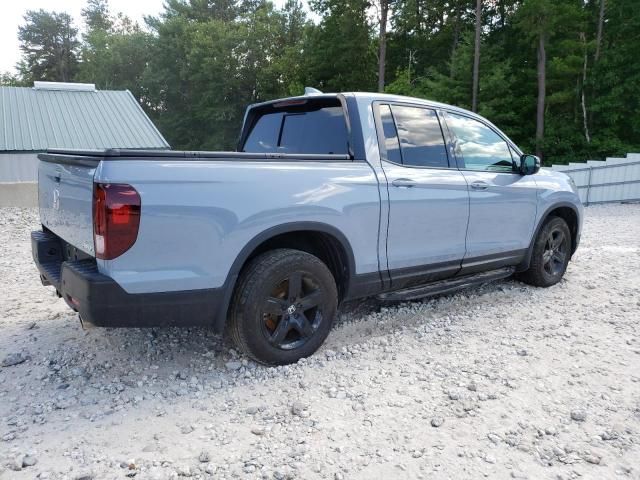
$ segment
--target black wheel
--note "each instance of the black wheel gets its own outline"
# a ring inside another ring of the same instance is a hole
[[[550,217],[540,231],[535,241],[529,269],[518,276],[521,280],[534,286],[547,287],[558,283],[565,273],[571,254],[571,233],[565,220],[559,217]]]
[[[325,340],[332,326],[338,303],[335,279],[325,264],[316,257],[305,252],[289,249],[276,249],[258,256],[244,269],[238,281],[232,302],[227,330],[238,348],[256,361],[270,365],[279,365],[292,363],[315,352]]]

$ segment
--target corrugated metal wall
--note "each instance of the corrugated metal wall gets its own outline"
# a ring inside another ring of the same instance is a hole
[[[579,189],[580,197],[585,205],[591,204],[626,201],[640,201],[640,153],[630,153],[624,158],[608,158],[604,161],[598,161],[590,160],[585,163],[571,163],[567,165],[553,165],[551,169],[565,173],[572,177]]]
[[[0,87],[0,151],[14,151],[18,152],[41,151],[53,148],[79,149],[128,148],[152,148],[167,149],[169,145],[129,91],[79,91],[70,89],[63,91],[22,87]]]
[[[25,182],[33,182],[37,181],[37,170],[38,162],[37,153],[20,153],[9,152],[5,153],[0,153],[0,183]]]

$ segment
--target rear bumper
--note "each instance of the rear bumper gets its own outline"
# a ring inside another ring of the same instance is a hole
[[[129,294],[111,278],[100,273],[94,258],[73,259],[69,258],[67,245],[53,233],[38,231],[33,231],[31,236],[33,259],[39,271],[43,285],[52,285],[71,308],[79,313],[83,323],[104,327],[152,327],[175,326],[212,326],[225,297],[223,289],[212,289],[136,294]]]

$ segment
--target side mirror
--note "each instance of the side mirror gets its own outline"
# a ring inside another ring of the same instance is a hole
[[[519,170],[521,175],[531,175],[537,173],[540,169],[541,165],[541,161],[537,156],[529,154],[523,154],[520,158],[520,165]]]

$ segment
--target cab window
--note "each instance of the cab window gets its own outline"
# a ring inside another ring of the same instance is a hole
[[[399,156],[403,165],[412,166],[438,168],[448,168],[448,159],[444,139],[437,114],[434,110],[426,108],[400,105],[393,105],[389,106],[383,105],[381,109],[381,116],[386,145],[389,153],[389,145],[399,141]],[[397,154],[391,148],[392,156],[397,158]],[[389,161],[397,161],[390,156]]]
[[[394,121],[391,111],[390,105],[380,105],[380,115],[384,137],[384,143],[386,151],[387,160],[392,161],[390,162],[401,164],[402,160],[396,127]]]
[[[269,110],[258,113],[241,151],[255,153],[316,154],[349,154],[348,135],[344,111],[336,99],[334,102],[326,101],[319,103],[309,102],[302,105],[293,105],[280,108],[269,106]]]
[[[472,118],[448,112],[446,116],[447,124],[455,136],[454,146],[456,157],[464,163],[459,167],[471,170],[506,172],[512,173],[514,163],[509,146],[505,140],[489,127]]]

